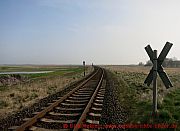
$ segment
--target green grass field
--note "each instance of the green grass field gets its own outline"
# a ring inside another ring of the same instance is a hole
[[[81,66],[55,66],[51,65],[53,66],[39,65],[40,66],[34,65],[30,66],[26,65],[15,66],[11,65],[13,66],[0,66],[0,72],[7,72],[22,71],[43,71],[54,70],[52,71],[59,70],[66,70],[70,68],[77,68]]]
[[[60,75],[71,72],[79,72],[83,71],[83,70],[82,66],[0,66],[0,73],[3,72],[28,72],[43,71],[54,71],[49,73],[32,74],[24,74],[22,75],[27,76],[33,78],[42,76],[46,76],[50,75],[51,76],[56,75]]]
[[[45,73],[29,74],[20,74],[21,78],[24,78],[30,80],[36,80],[53,78],[58,76],[69,75],[73,74],[82,73],[84,70],[82,66],[5,66],[7,67],[3,66],[0,66],[0,73],[3,72],[27,72],[50,71],[54,71],[52,72]],[[0,79],[3,76],[9,76],[7,73],[7,75],[5,74],[0,74]],[[0,87],[0,91],[2,87],[3,88],[5,87],[0,86]],[[87,71],[87,66],[86,69]]]
[[[147,68],[134,66],[130,67],[121,66],[117,67],[109,66],[110,67],[105,67],[107,68],[114,72],[114,76],[118,79],[119,83],[119,101],[123,104],[121,105],[129,111],[129,118],[128,123],[139,123],[143,124],[148,123],[154,124],[161,123],[174,124],[178,126],[178,129],[180,129],[180,75],[179,68],[170,69],[166,69],[169,76],[173,84],[173,87],[169,89],[166,89],[163,84],[160,78],[158,76],[158,113],[156,117],[155,118],[152,114],[152,85],[149,87],[145,85],[144,86],[144,81],[149,71],[149,69]]]

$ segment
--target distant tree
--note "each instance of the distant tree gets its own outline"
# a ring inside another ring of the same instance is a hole
[[[146,66],[152,66],[153,65],[151,61],[149,60],[148,60],[145,65]]]
[[[169,63],[167,62],[169,62],[169,58],[165,58],[162,64],[163,67],[167,67]]]
[[[144,63],[143,62],[139,62],[138,66],[139,65],[140,66],[144,66]]]
[[[172,57],[174,58],[165,58],[164,62],[162,64],[163,67],[180,67],[180,61],[178,61],[176,57]]]
[[[165,58],[162,64],[163,67],[180,67],[180,61],[175,57],[171,58]],[[144,66],[152,66],[153,65],[151,61],[149,59]]]
[[[173,57],[172,59],[173,61],[177,61],[179,60],[175,57]]]

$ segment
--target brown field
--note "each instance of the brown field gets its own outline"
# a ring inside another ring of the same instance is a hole
[[[142,72],[148,74],[150,70],[152,67],[138,66],[130,66],[116,65],[109,65],[105,66],[101,66],[104,67],[107,69],[110,69],[112,71],[121,71],[136,72]],[[164,68],[165,71],[169,74],[179,74],[180,72],[180,68]]]
[[[115,73],[116,74],[121,73],[125,73],[123,74],[131,77],[135,79],[133,80],[136,81],[143,85],[144,81],[146,78],[149,72],[152,67],[136,66],[131,66],[115,65],[108,65],[103,67]],[[180,78],[180,68],[164,68],[165,71],[169,77],[173,85],[173,88],[167,89],[166,89],[161,80],[159,76],[158,77],[158,82],[157,80],[158,85],[159,95],[159,99],[162,103],[163,97],[163,96],[169,92],[178,88],[180,88],[180,81],[178,80],[176,80]],[[152,95],[151,97],[152,92],[151,91],[147,94],[148,93],[142,93],[141,97],[143,100],[145,96],[146,98],[147,99],[151,99]],[[140,79],[135,78],[131,75],[133,75],[136,74],[141,77],[140,78]],[[148,88],[152,88],[152,84],[151,86]]]
[[[7,116],[7,115],[20,110],[25,107],[29,106],[41,99],[45,97],[58,91],[62,90],[62,88],[70,84],[71,83],[80,79],[83,78],[83,72],[81,71],[79,72],[71,72],[65,73],[61,75],[52,76],[44,76],[40,78],[35,78],[35,80],[31,81],[23,83],[18,83],[15,85],[11,85],[3,87],[4,88],[0,90],[0,116],[1,118]],[[89,74],[93,70],[91,66],[86,69],[86,73]],[[53,66],[47,66],[47,68],[53,68]],[[63,66],[62,68],[68,68],[64,66]],[[45,66],[42,67],[45,68]]]

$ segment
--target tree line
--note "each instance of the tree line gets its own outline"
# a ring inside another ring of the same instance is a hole
[[[164,62],[162,64],[163,67],[176,67],[174,68],[179,67],[180,67],[180,60],[176,60],[178,59],[174,57],[172,58],[165,58]],[[152,66],[153,65],[151,61],[149,59],[144,65],[141,61],[138,65],[141,66]]]

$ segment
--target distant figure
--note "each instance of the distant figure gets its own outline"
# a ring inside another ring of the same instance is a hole
[[[93,67],[93,62],[92,65]]]

